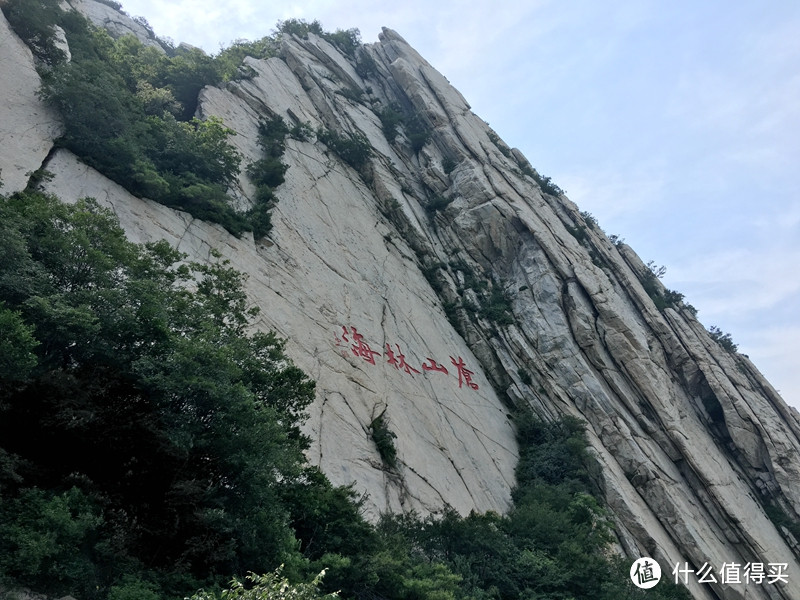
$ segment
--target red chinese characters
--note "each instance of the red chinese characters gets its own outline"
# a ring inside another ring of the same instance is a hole
[[[350,327],[342,326],[341,336],[335,335],[336,345],[342,348],[342,356],[348,356],[347,349],[354,355],[373,365],[377,365],[375,356],[385,356],[386,362],[397,370],[412,376],[422,372],[409,363],[399,344],[385,343],[385,353],[381,355],[379,351],[373,350],[362,334],[357,331],[356,327]],[[450,356],[451,361],[457,370],[459,389],[465,385],[472,390],[478,390],[480,386],[472,380],[474,372],[468,369],[462,357],[455,358]],[[439,373],[445,375],[449,374],[448,368],[439,363],[433,358],[427,357],[426,362],[420,365],[421,369],[426,373]]]
[[[466,368],[463,358],[459,356],[457,360],[451,356],[451,362],[458,368],[459,386],[460,389],[465,382],[471,389],[476,390],[478,389],[478,385],[472,381],[471,377],[474,373]]]
[[[406,373],[414,375],[414,373],[419,374],[420,371],[411,367],[406,363],[405,356],[400,349],[399,345],[395,344],[397,351],[397,355],[392,351],[390,346],[387,342],[386,347],[386,356],[390,358],[386,361],[398,370],[403,369]]]
[[[434,359],[428,357],[427,359],[430,364],[423,364],[421,368],[425,371],[434,371],[443,373],[448,375],[448,371],[446,367],[437,363]]]
[[[341,345],[340,341],[343,340],[345,342],[350,344],[351,341],[348,336],[352,337],[351,351],[354,355],[362,358],[369,363],[375,365],[375,355],[381,356],[380,352],[371,349],[368,343],[364,341],[363,335],[359,334],[355,327],[351,327],[351,333],[348,333],[347,328],[343,326],[342,329],[343,332],[341,340],[340,340],[337,336],[337,345]]]

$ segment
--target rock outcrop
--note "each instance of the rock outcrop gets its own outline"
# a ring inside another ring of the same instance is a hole
[[[54,139],[61,133],[61,124],[56,114],[35,95],[41,84],[39,76],[36,71],[31,51],[14,33],[4,16],[0,14],[0,81],[2,85],[2,97],[0,103],[0,139],[3,147],[0,153],[0,180],[3,184],[0,193],[12,193],[25,188],[32,172],[39,168],[53,145]]]
[[[596,465],[595,476],[616,522],[620,548],[628,555],[658,558],[667,575],[678,562],[696,570],[710,564],[718,582],[687,581],[695,598],[800,598],[800,550],[791,533],[766,515],[800,516],[800,421],[746,357],[724,350],[680,301],[664,302],[664,290],[631,248],[610,241],[597,225],[532,169],[520,152],[505,145],[453,87],[395,32],[385,28],[378,43],[362,46],[351,57],[312,33],[306,39],[284,34],[278,57],[245,60],[249,77],[200,93],[199,117],[218,116],[238,134],[232,140],[247,162],[259,159],[258,123],[269,115],[346,135],[364,135],[373,154],[355,169],[317,139],[288,139],[283,161],[288,167],[268,238],[234,237],[220,227],[128,193],[63,149],[50,154],[43,166],[55,175],[46,187],[68,201],[91,195],[112,208],[133,241],[167,239],[194,260],[208,260],[213,248],[247,274],[250,299],[262,308],[257,326],[287,336],[289,356],[317,381],[317,398],[307,425],[315,443],[308,457],[337,484],[351,484],[368,495],[367,509],[372,518],[382,511],[435,511],[449,504],[464,513],[508,508],[517,448],[509,412],[523,404],[545,419],[569,414],[585,421]],[[40,166],[57,132],[51,115],[37,104],[33,78],[24,89],[3,90],[2,109],[27,114],[27,124],[0,149],[6,191],[24,186],[23,174]],[[784,564],[789,583],[744,584],[721,580],[723,565]],[[31,60],[14,36],[3,36],[1,67],[35,75]],[[379,415],[395,435],[398,461],[389,465],[371,438]],[[407,116],[394,137],[380,120],[389,108]],[[247,203],[254,186],[243,172],[238,185],[239,202]]]
[[[97,0],[64,0],[68,6],[84,15],[95,26],[105,29],[112,37],[117,38],[127,35],[132,35],[138,38],[143,44],[163,51],[162,47],[147,23],[140,18],[133,18],[114,7],[112,2],[104,2]]]

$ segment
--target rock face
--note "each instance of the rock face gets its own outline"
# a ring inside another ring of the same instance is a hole
[[[245,61],[250,77],[201,92],[199,117],[217,116],[238,133],[232,140],[248,162],[259,159],[258,121],[278,114],[290,125],[305,124],[367,139],[373,155],[356,170],[318,139],[288,139],[283,162],[289,166],[267,239],[235,238],[219,227],[130,194],[62,149],[51,154],[44,166],[55,175],[47,188],[68,201],[91,195],[112,208],[133,241],[167,239],[194,260],[208,260],[213,248],[248,275],[248,294],[262,309],[257,327],[276,330],[289,339],[288,355],[317,381],[317,397],[307,426],[315,442],[309,456],[337,484],[352,484],[368,494],[367,511],[374,518],[382,511],[435,511],[449,504],[461,512],[507,509],[518,450],[508,412],[523,404],[545,419],[570,414],[586,422],[600,486],[616,522],[620,548],[628,555],[658,558],[667,578],[676,564],[696,570],[712,566],[717,582],[701,585],[693,574],[687,582],[695,598],[800,598],[798,542],[765,513],[800,516],[800,421],[746,357],[725,351],[681,302],[663,303],[663,290],[631,248],[613,243],[564,196],[545,184],[519,152],[506,146],[448,82],[394,32],[385,28],[378,41],[347,56],[322,38],[283,36],[278,57]],[[38,109],[31,85],[11,96],[50,137],[13,136],[0,150],[5,166],[28,145],[47,148],[29,154],[17,172],[38,167],[52,138],[52,117]],[[744,584],[745,564],[762,563],[766,573],[784,563],[788,583]],[[396,436],[397,464],[382,457],[372,435],[379,416]],[[394,137],[380,120],[390,106],[407,116]],[[246,204],[254,186],[243,173],[236,194]],[[721,579],[721,568],[740,565],[742,583]],[[25,55],[4,36],[3,53]],[[33,73],[29,57],[13,68]],[[3,111],[11,99],[4,85]]]
[[[40,167],[61,130],[61,125],[56,115],[35,96],[41,82],[35,68],[31,51],[14,33],[4,16],[0,13],[0,82],[2,82],[0,104],[0,138],[2,145],[0,152],[0,180],[3,184],[0,191],[7,194],[22,190],[27,184],[30,173]]]
[[[112,37],[117,38],[126,35],[132,35],[138,38],[143,44],[154,47],[159,50],[163,50],[162,45],[156,40],[152,31],[147,24],[140,19],[131,17],[112,6],[112,2],[107,3],[100,0],[63,0],[68,6],[84,15],[94,25],[105,29]]]

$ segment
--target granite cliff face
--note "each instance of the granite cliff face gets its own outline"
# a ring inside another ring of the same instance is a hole
[[[307,426],[315,442],[309,456],[337,484],[350,484],[369,495],[366,508],[373,518],[383,511],[433,512],[448,504],[463,512],[507,509],[518,450],[509,413],[515,405],[528,405],[543,419],[569,414],[585,421],[596,465],[595,476],[616,522],[620,549],[631,557],[652,556],[670,571],[676,563],[721,568],[726,563],[787,563],[789,584],[688,583],[696,598],[800,598],[800,548],[790,532],[766,517],[766,506],[796,520],[800,514],[800,421],[746,357],[723,350],[684,304],[662,301],[664,290],[631,248],[610,241],[595,223],[533,170],[521,153],[505,145],[450,84],[395,32],[385,28],[378,43],[361,46],[351,57],[312,33],[307,40],[284,34],[278,56],[264,60],[245,59],[242,79],[200,93],[198,117],[217,116],[238,134],[231,139],[248,163],[259,159],[258,124],[275,114],[291,125],[304,124],[366,139],[373,154],[356,170],[317,138],[286,140],[286,182],[278,188],[271,233],[263,239],[236,238],[218,226],[130,194],[64,150],[51,150],[60,130],[58,119],[34,96],[39,84],[30,51],[0,22],[0,117],[3,193],[23,189],[30,171],[43,167],[55,175],[46,188],[68,201],[91,195],[112,208],[133,241],[168,240],[194,260],[208,260],[214,248],[248,276],[248,294],[262,308],[257,326],[287,336],[289,356],[317,381],[317,399]],[[372,430],[379,416],[396,436],[397,463],[389,466],[373,441]],[[380,116],[390,107],[411,116],[390,140]],[[233,196],[246,207],[255,188],[243,171]],[[110,18],[93,1],[74,5],[103,26]],[[136,30],[137,24],[116,13],[117,33]]]

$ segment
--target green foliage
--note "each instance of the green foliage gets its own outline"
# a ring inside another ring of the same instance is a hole
[[[56,591],[65,587],[86,594],[96,585],[97,579],[92,558],[83,551],[83,547],[95,537],[103,523],[99,511],[82,491],[74,487],[62,493],[54,493],[35,488],[24,489],[17,495],[0,504],[0,579],[22,580],[42,592]]]
[[[0,387],[0,479],[5,499],[0,517],[0,544],[7,559],[0,562],[0,578],[65,593],[86,588],[80,597],[95,598],[114,587],[118,596],[135,584],[119,581],[120,571],[153,582],[152,590],[185,589],[214,574],[269,567],[297,551],[281,490],[303,476],[303,450],[309,443],[298,427],[313,396],[314,384],[283,355],[283,342],[271,334],[244,335],[251,315],[240,276],[223,262],[209,265],[181,265],[182,257],[162,243],[143,248],[129,243],[109,212],[86,200],[70,206],[30,191],[0,201],[3,245],[13,259],[0,265],[0,313],[11,329],[4,336],[20,341],[20,350],[9,359],[20,368],[10,377],[4,371]],[[166,575],[175,569],[184,574],[177,584]]]
[[[781,506],[774,502],[768,502],[764,508],[765,512],[769,519],[775,524],[778,529],[785,528],[796,539],[800,538],[800,522],[796,519],[791,518]]]
[[[429,140],[431,136],[431,131],[420,114],[416,112],[405,118],[404,125],[405,132],[415,153],[418,153]]]
[[[122,5],[121,3],[116,1],[117,0],[96,0],[99,2],[117,10],[120,11],[122,10]]]
[[[385,411],[383,412],[370,423],[370,430],[372,439],[375,443],[384,465],[392,470],[397,467],[397,452],[393,440],[397,437],[395,433],[390,430],[384,417]]]
[[[666,288],[657,281],[664,276],[666,272],[666,267],[656,265],[653,261],[649,261],[646,266],[648,270],[644,275],[641,281],[643,288],[653,301],[658,310],[663,311],[667,308],[679,309],[683,303],[684,297],[682,293]],[[697,311],[692,305],[685,306],[691,314],[696,315]]]
[[[588,239],[587,228],[581,224],[577,224],[575,227],[567,225],[565,226],[568,232],[581,244]]]
[[[499,325],[510,325],[515,323],[512,310],[511,302],[507,294],[499,288],[493,286],[485,303],[480,310],[480,315],[485,318]]]
[[[134,576],[126,575],[121,578],[119,584],[109,587],[108,600],[160,600],[162,596],[159,592],[158,587],[153,583]]]
[[[352,102],[357,103],[362,101],[363,96],[363,92],[360,88],[352,87],[344,87],[336,92],[346,98]]]
[[[520,368],[517,372],[521,382],[526,385],[532,385],[532,378],[529,372],[525,370]]]
[[[581,211],[580,213],[585,222],[587,227],[591,229],[600,229],[596,219],[590,212],[586,211]]]
[[[507,146],[494,131],[490,130],[488,132],[488,136],[490,140],[503,155],[507,158],[513,158],[510,150]]]
[[[246,214],[256,239],[267,235],[271,229],[271,210],[277,201],[272,191],[286,180],[284,176],[288,166],[282,163],[281,158],[285,150],[285,137],[290,134],[290,130],[281,117],[276,116],[262,121],[259,126],[259,144],[263,150],[263,157],[248,166],[247,172],[256,186],[256,191],[253,208]],[[295,127],[299,135],[304,135],[304,129]]]
[[[439,194],[435,194],[427,203],[425,207],[429,213],[434,214],[445,209],[452,202],[454,198],[448,198],[443,196]]]
[[[56,46],[54,26],[59,20],[62,11],[56,0],[9,0],[0,4],[5,16],[14,31],[28,46],[38,60],[48,65],[54,65],[64,61],[66,57],[65,53]]]
[[[550,423],[539,420],[529,412],[523,411],[516,416],[517,437],[522,450],[516,471],[518,486],[517,493],[539,483],[554,485],[565,485],[571,489],[585,492],[589,490],[589,480],[585,465],[587,457],[586,451],[587,443],[582,422],[572,417],[565,417],[558,421]]]
[[[276,32],[281,33],[295,35],[302,38],[307,38],[310,33],[321,36],[323,35],[324,31],[319,21],[315,20],[310,23],[302,19],[290,18],[290,19],[278,21],[276,28]]]
[[[534,178],[540,186],[543,192],[555,196],[560,196],[564,194],[564,190],[554,183],[550,177],[544,176],[540,176],[537,172],[533,171],[538,175]]]
[[[79,14],[43,11],[41,20],[64,26],[74,58],[69,64],[59,64],[45,74],[41,95],[64,117],[65,131],[59,142],[92,166],[133,193],[188,212],[196,218],[218,223],[235,235],[252,230],[257,238],[266,235],[271,227],[270,211],[275,201],[273,189],[282,182],[286,167],[281,162],[287,128],[279,118],[262,125],[260,140],[266,155],[247,168],[257,187],[254,207],[246,213],[239,213],[232,206],[227,192],[238,176],[241,158],[228,139],[235,133],[213,117],[203,121],[194,118],[199,89],[236,76],[243,57],[249,54],[264,57],[274,52],[275,42],[267,37],[254,43],[238,42],[214,59],[198,49],[179,47],[168,56],[128,35],[113,41],[108,34],[91,26]],[[344,139],[339,148],[351,161],[358,161],[363,148]],[[317,27],[293,21],[285,23],[287,30],[303,29],[316,31]],[[352,33],[338,35],[337,40],[354,39]]]
[[[394,141],[398,133],[399,128],[403,121],[404,115],[396,105],[384,107],[377,113],[382,125],[382,127],[384,134],[389,142]]]
[[[550,177],[542,176],[537,170],[532,168],[527,162],[518,161],[518,165],[522,173],[532,178],[540,187],[543,192],[555,196],[565,195],[565,191],[555,184]],[[491,132],[490,137],[498,147],[508,158],[512,158],[512,155],[505,145],[501,143],[497,136]],[[581,213],[585,217],[589,216],[594,219],[589,213]],[[594,223],[590,223],[590,225],[596,224],[596,220]]]
[[[277,55],[279,45],[273,37],[266,36],[256,41],[236,40],[229,46],[221,50],[214,58],[220,76],[223,81],[253,77],[256,73],[250,68],[242,66],[245,58],[249,56],[258,59],[266,59]]]
[[[372,153],[371,146],[366,136],[359,132],[352,134],[340,134],[333,130],[323,128],[319,128],[316,133],[318,140],[323,143],[340,158],[354,169],[359,170],[366,165]]]
[[[418,153],[431,137],[431,131],[419,113],[413,112],[405,113],[398,105],[391,105],[383,108],[377,113],[381,121],[383,130],[386,137],[390,142],[395,140],[401,127],[409,141],[414,152]]]
[[[7,381],[24,380],[35,366],[37,361],[34,351],[38,343],[34,336],[34,331],[32,327],[25,323],[20,313],[8,310],[0,301],[0,378]]]
[[[145,46],[131,35],[114,41],[105,32],[93,28],[73,10],[63,15],[59,22],[65,28],[73,56],[71,63],[58,65],[44,74],[41,93],[44,99],[60,112],[66,129],[59,143],[74,152],[86,162],[133,193],[188,212],[198,218],[219,223],[236,236],[251,228],[246,218],[231,207],[226,191],[239,174],[240,155],[228,141],[233,132],[218,119],[193,120],[198,92],[204,85],[219,82],[221,76],[214,61],[199,50],[180,49],[172,58]]]
[[[454,170],[457,165],[454,159],[450,157],[445,157],[442,161],[442,168],[445,174],[449,175]]]
[[[187,600],[324,600],[337,598],[338,594],[322,594],[317,590],[326,572],[320,572],[311,583],[291,584],[288,579],[282,576],[282,566],[271,573],[260,575],[251,572],[245,578],[248,585],[236,578],[230,583],[230,587],[224,590],[219,594],[202,591],[195,594]]]
[[[680,303],[682,303],[684,298],[684,294],[670,289],[665,289],[663,299],[666,306],[678,307]]]
[[[372,75],[376,74],[378,69],[374,58],[364,50],[356,54],[356,64],[355,68],[356,72],[362,79],[366,79]]]
[[[738,345],[733,342],[732,337],[730,333],[724,333],[719,327],[713,326],[709,326],[708,331],[714,341],[730,353],[735,354],[738,349]]]
[[[606,558],[607,547],[611,539],[605,514],[594,497],[587,492],[590,487],[585,465],[586,445],[582,424],[572,418],[548,424],[541,422],[528,413],[517,418],[521,454],[513,507],[507,516],[491,513],[460,516],[452,508],[424,519],[413,515],[384,515],[377,528],[377,543],[359,556],[328,557],[331,565],[328,575],[341,588],[343,597],[368,598],[437,598],[446,599],[587,598],[610,600],[621,597],[644,598],[639,591],[633,588],[623,562]],[[658,590],[650,590],[647,598],[690,598],[683,589],[662,582]]]
[[[354,58],[356,51],[361,45],[360,31],[355,28],[344,30],[338,29],[332,33],[324,31],[324,30],[318,19],[311,22],[301,19],[291,18],[286,20],[278,21],[276,28],[277,33],[284,34],[294,35],[304,39],[308,38],[309,34],[313,34],[321,37],[330,43],[335,46],[345,54]]]
[[[666,267],[656,265],[652,260],[647,263],[647,267],[653,275],[655,277],[659,279],[663,278],[666,273]]]
[[[322,37],[335,46],[346,55],[355,58],[357,49],[361,46],[361,42],[360,31],[356,28],[352,28],[345,30],[338,29],[333,33],[323,32]]]

